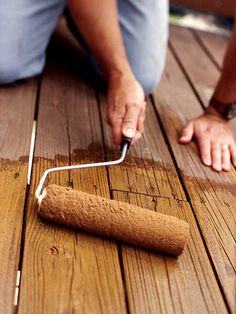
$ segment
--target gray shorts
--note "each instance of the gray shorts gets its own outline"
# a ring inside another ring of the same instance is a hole
[[[5,1],[1,1],[0,12],[0,83],[4,84],[12,82],[16,80],[33,76],[42,72],[45,62],[45,51],[58,20],[66,5],[64,0],[9,0]],[[150,93],[159,81],[164,67],[168,34],[168,0],[118,0],[119,20],[122,34],[130,65],[137,79],[141,84],[145,90],[146,94]]]

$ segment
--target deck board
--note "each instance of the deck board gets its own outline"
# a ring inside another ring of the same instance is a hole
[[[58,68],[49,67],[43,77],[40,101],[34,165],[33,166],[33,181],[31,186],[29,203],[27,209],[26,231],[19,306],[19,313],[63,313],[67,312],[104,313],[108,308],[111,313],[126,313],[123,285],[119,265],[118,251],[115,242],[90,235],[73,231],[65,228],[44,222],[37,216],[37,206],[34,196],[35,188],[43,171],[49,167],[69,164],[70,160],[80,162],[85,161],[85,157],[80,154],[73,156],[69,156],[70,149],[76,147],[86,148],[95,142],[94,134],[100,142],[101,138],[96,132],[99,127],[98,110],[94,106],[97,100],[91,95],[91,88],[88,88],[86,97],[83,88],[70,72],[64,72]],[[77,179],[77,174],[65,172],[56,173],[50,176],[50,183],[54,182],[63,186],[71,185],[82,190],[93,192],[95,183],[98,187],[97,192],[107,197],[109,193],[106,177],[106,171],[96,169],[88,181],[88,173],[79,174]],[[88,128],[94,128],[94,133],[88,132],[83,137],[79,132],[86,118]],[[87,114],[93,115],[93,120],[87,120]],[[90,155],[94,160],[98,159],[96,155]],[[98,180],[102,176],[104,180]]]
[[[27,185],[28,158],[30,147],[30,140],[33,124],[37,87],[37,81],[33,79],[21,83],[6,87],[0,87],[0,183],[0,231],[1,229],[0,243],[0,313],[12,313],[17,271],[19,266],[22,227],[23,221],[25,197]]]
[[[233,169],[228,173],[217,174],[210,169],[202,165],[197,153],[197,149],[194,143],[184,147],[180,145],[176,142],[176,138],[179,131],[184,125],[186,121],[199,115],[202,111],[201,107],[190,86],[185,76],[179,67],[172,53],[170,52],[168,58],[166,71],[163,79],[155,94],[155,104],[159,113],[179,168],[179,172],[183,180],[190,201],[193,207],[210,255],[228,304],[233,312],[235,304],[235,219],[236,197],[235,191],[236,181],[236,173]],[[185,52],[186,46],[186,42],[181,49],[180,40],[182,44],[187,39],[188,44],[191,46],[189,31],[176,28],[171,34],[171,44],[174,48],[179,61],[182,60],[182,65],[188,73],[188,79],[194,78],[202,72],[197,67],[208,69],[208,61],[200,55],[197,46],[191,47]],[[211,79],[212,75],[203,73],[209,80],[197,78],[190,82],[196,86],[196,91],[200,93],[206,88],[214,85]],[[199,59],[197,63],[189,58],[186,54],[191,54],[192,51],[197,54]]]
[[[218,68],[222,68],[224,56],[226,51],[229,40],[229,38],[225,36],[220,36],[218,35],[205,32],[197,31],[193,31],[193,32],[200,44],[205,50],[212,60],[216,65]]]

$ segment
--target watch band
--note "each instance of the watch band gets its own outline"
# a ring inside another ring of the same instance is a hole
[[[213,97],[212,97],[210,101],[210,106],[214,108],[219,114],[227,120],[230,120],[236,117],[236,102],[234,102],[227,104],[224,103],[219,101]]]

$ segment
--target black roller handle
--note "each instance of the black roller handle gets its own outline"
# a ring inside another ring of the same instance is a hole
[[[122,141],[120,147],[120,152],[122,152],[124,145],[127,144],[128,145],[127,148],[127,152],[131,144],[132,140],[132,138],[127,137],[123,135],[122,137]]]

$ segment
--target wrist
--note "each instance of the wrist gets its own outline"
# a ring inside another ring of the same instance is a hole
[[[229,121],[221,115],[213,106],[209,105],[206,109],[205,111],[205,115],[219,122],[227,123]]]
[[[128,63],[126,62],[119,62],[121,63],[111,66],[108,70],[107,69],[106,76],[108,83],[113,83],[111,82],[119,80],[124,79],[134,79],[134,75]]]
[[[236,116],[236,102],[226,103],[219,101],[217,98],[213,97],[212,97],[210,101],[210,107],[209,105],[210,111],[211,112],[215,113],[214,114],[218,113],[218,115],[222,117],[222,119],[226,120],[226,121],[230,120]]]

